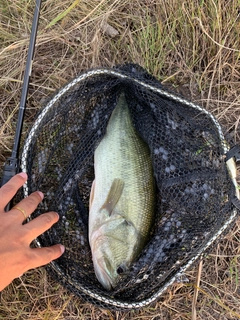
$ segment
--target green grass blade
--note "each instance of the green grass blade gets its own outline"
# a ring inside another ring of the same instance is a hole
[[[54,25],[63,18],[73,9],[79,4],[80,0],[75,0],[66,10],[62,12],[47,25],[46,29],[47,29],[53,26]]]

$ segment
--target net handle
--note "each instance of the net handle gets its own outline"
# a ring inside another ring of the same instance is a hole
[[[41,0],[36,0],[36,2],[33,19],[31,32],[27,59],[26,66],[24,74],[23,84],[20,103],[19,108],[17,124],[16,130],[15,132],[14,143],[11,157],[8,158],[4,166],[2,178],[1,185],[2,186],[10,180],[15,174],[19,172],[20,162],[18,158],[19,154],[20,141],[21,137],[24,115],[24,113],[26,108],[26,104],[30,79],[36,40],[38,25],[40,13],[41,4]],[[10,203],[6,206],[5,211],[10,210]]]

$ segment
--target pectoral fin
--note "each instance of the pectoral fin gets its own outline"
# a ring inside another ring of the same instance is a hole
[[[104,209],[108,211],[110,216],[112,212],[120,198],[121,197],[124,185],[124,184],[123,180],[117,178],[113,180],[111,187],[107,196],[107,198],[103,205],[102,204],[101,210]]]

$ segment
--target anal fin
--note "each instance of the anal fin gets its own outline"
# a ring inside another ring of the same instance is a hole
[[[92,203],[94,198],[95,184],[95,179],[92,184],[90,195],[89,202],[89,207],[91,210]]]

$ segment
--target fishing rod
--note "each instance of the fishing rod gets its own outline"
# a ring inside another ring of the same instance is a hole
[[[36,0],[36,2],[33,19],[32,28],[31,32],[27,59],[26,66],[24,74],[23,84],[20,103],[17,123],[15,135],[13,148],[11,157],[8,158],[4,166],[1,184],[1,186],[8,182],[14,175],[20,171],[19,149],[23,123],[24,113],[26,108],[26,104],[30,79],[32,67],[33,57],[35,48],[36,38],[38,26],[40,11],[41,4],[41,0]],[[10,203],[5,207],[5,211],[8,211],[10,208]]]

